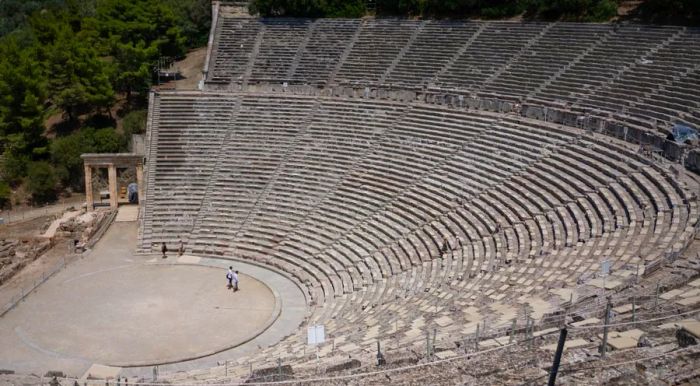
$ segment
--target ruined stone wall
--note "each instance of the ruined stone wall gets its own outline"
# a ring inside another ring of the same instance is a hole
[[[24,240],[8,239],[0,239],[0,286],[8,280],[23,268],[35,260],[45,252],[50,246],[50,241],[47,239],[35,239]]]

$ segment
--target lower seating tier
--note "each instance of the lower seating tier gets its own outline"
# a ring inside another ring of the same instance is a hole
[[[247,259],[281,269],[301,284],[314,307],[309,321],[325,324],[337,336],[363,340],[390,335],[407,344],[415,340],[422,314],[430,313],[443,329],[458,334],[475,327],[463,309],[482,311],[497,304],[512,304],[538,298],[552,289],[569,288],[594,278],[602,260],[610,260],[614,272],[637,270],[681,249],[693,236],[698,217],[697,201],[682,181],[664,163],[639,156],[624,143],[577,129],[513,116],[419,104],[359,99],[243,93],[231,94],[174,92],[154,94],[147,167],[149,185],[146,192],[141,249],[148,251],[162,242],[174,245],[182,238],[189,253]],[[483,320],[506,324],[520,309],[504,308]],[[396,325],[378,325],[379,315],[395,315]],[[294,352],[299,346],[291,339],[277,350]]]

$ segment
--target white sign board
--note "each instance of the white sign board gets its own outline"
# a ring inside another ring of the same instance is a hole
[[[307,341],[309,345],[314,345],[323,343],[325,340],[325,329],[323,325],[315,325],[308,327],[307,333]]]
[[[601,262],[601,266],[602,274],[605,276],[609,275],[611,266],[611,264],[609,260],[605,260]]]

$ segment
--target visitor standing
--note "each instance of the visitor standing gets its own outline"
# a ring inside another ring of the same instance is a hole
[[[166,258],[166,255],[168,250],[165,242],[162,242],[161,250],[162,254],[162,258]]]
[[[184,244],[181,238],[179,239],[178,256],[182,256],[184,253]]]
[[[238,271],[236,270],[233,274],[233,288],[234,292],[239,290],[239,282]]]
[[[232,269],[232,266],[230,266],[226,276],[228,283],[228,289],[229,289],[233,288],[233,284],[232,284],[234,276],[234,273]]]

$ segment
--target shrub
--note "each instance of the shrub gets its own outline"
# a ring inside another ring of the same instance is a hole
[[[124,136],[129,140],[132,134],[141,134],[145,133],[147,116],[147,110],[138,110],[127,113],[124,117],[122,121],[122,125]]]
[[[13,185],[17,185],[26,174],[27,166],[30,161],[29,156],[8,150],[5,150],[2,157],[2,168],[1,172],[5,181]]]
[[[57,183],[53,168],[49,163],[41,161],[30,163],[28,167],[28,173],[27,177],[28,189],[32,197],[32,201],[39,204],[51,202],[56,199],[56,187]]]
[[[307,17],[358,17],[363,16],[366,10],[364,0],[296,0],[292,1],[288,0],[254,0],[250,2],[249,11],[253,14],[259,13],[262,16],[284,16]]]
[[[601,0],[594,6],[590,9],[590,13],[586,19],[587,21],[594,22],[603,22],[608,20],[617,15],[618,6],[616,2],[612,0]]]
[[[12,193],[9,184],[4,181],[0,181],[0,210],[9,206],[11,202],[11,195]]]
[[[112,128],[104,128],[97,130],[90,128],[84,128],[67,136],[57,138],[52,141],[50,150],[52,163],[56,166],[55,174],[60,180],[63,185],[73,187],[75,190],[82,191],[84,182],[83,162],[80,156],[84,153],[115,153],[124,150],[125,144],[124,137],[120,135]]]

